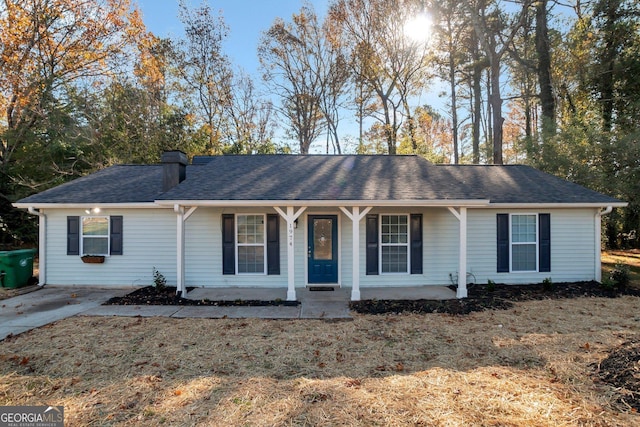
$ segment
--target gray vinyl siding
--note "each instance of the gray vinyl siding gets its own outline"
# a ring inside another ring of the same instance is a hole
[[[595,209],[548,209],[542,210],[468,209],[468,226],[467,271],[473,274],[479,284],[491,279],[499,283],[521,284],[539,282],[548,277],[557,282],[595,279]],[[140,286],[152,284],[154,267],[165,276],[169,285],[176,285],[176,215],[172,209],[106,209],[100,215],[123,215],[123,256],[108,256],[104,264],[83,264],[79,256],[66,256],[66,216],[84,216],[84,210],[76,209],[45,210],[47,218],[47,253],[46,280],[48,284],[113,286]],[[206,287],[287,287],[287,223],[280,217],[280,275],[252,274],[222,275],[222,248],[221,217],[223,213],[252,213],[271,214],[276,212],[271,208],[208,208],[200,207],[185,222],[185,286]],[[366,275],[366,225],[364,219],[359,224],[360,238],[359,247],[360,287],[393,286],[447,285],[458,275],[459,222],[447,208],[374,208],[369,214],[423,214],[423,274],[394,274]],[[551,213],[551,273],[496,273],[496,213],[535,213],[546,212]],[[352,221],[337,208],[309,208],[298,218],[298,227],[294,230],[295,286],[299,288],[307,285],[307,217],[313,214],[333,214],[338,216],[339,250],[339,284],[344,287],[352,287]]]
[[[362,287],[440,285],[446,285],[451,284],[449,274],[456,274],[458,262],[458,247],[459,221],[445,208],[376,208],[371,210],[370,214],[423,214],[423,274],[411,274],[407,273],[393,274],[366,275],[366,250],[365,237],[366,227],[364,219],[360,224],[360,283]]]
[[[86,216],[84,210],[74,209],[45,210],[47,218],[46,265],[46,284],[112,286],[142,286],[152,284],[154,267],[166,277],[168,284],[176,285],[176,217],[172,209],[105,209],[99,215],[123,215],[123,255],[108,256],[103,264],[84,264],[80,257],[66,255],[67,224],[67,216]]]
[[[223,213],[244,214],[270,214],[276,212],[271,209],[241,209],[199,208],[185,221],[185,280],[186,286],[203,287],[287,287],[287,266],[286,262],[287,248],[286,222],[280,218],[280,275],[253,274],[222,275],[222,228],[221,219]]]
[[[522,209],[516,210],[470,209],[468,219],[468,271],[474,275],[479,283],[486,283],[489,279],[498,283],[519,284],[539,283],[546,278],[551,278],[553,282],[583,281],[595,279],[595,263],[596,259],[594,209],[546,209],[542,210]],[[496,241],[496,213],[542,213],[550,213],[551,227],[551,272],[524,272],[496,273],[497,252]]]

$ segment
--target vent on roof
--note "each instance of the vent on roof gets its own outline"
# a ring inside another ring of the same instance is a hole
[[[178,150],[173,151],[168,151],[164,152],[161,158],[161,161],[163,165],[163,186],[162,191],[165,192],[176,186],[186,178],[186,168],[188,161],[186,154]]]

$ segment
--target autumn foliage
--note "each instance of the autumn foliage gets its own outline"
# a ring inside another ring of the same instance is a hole
[[[24,142],[24,134],[39,122],[46,113],[42,108],[43,100],[48,97],[55,97],[60,88],[72,81],[86,78],[88,83],[95,77],[109,74],[123,64],[122,58],[131,52],[132,42],[142,37],[145,31],[139,12],[133,7],[130,0],[5,0],[0,7],[0,70],[0,109],[5,113],[1,123],[6,130],[19,132],[10,138],[3,137],[0,152],[0,164],[5,171],[12,155]]]

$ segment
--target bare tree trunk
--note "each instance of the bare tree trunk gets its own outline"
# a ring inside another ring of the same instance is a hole
[[[393,124],[391,120],[390,111],[388,104],[388,99],[383,96],[384,95],[379,94],[383,106],[385,122],[384,123],[384,132],[387,140],[388,150],[389,155],[396,155],[396,142],[395,121],[395,117],[393,122]]]
[[[358,140],[359,148],[359,152],[361,155],[364,148],[363,134],[364,106],[363,91],[362,84],[360,84],[359,87],[360,94],[358,104],[358,118],[359,136]]]
[[[480,58],[477,41],[474,32],[473,43],[473,59],[474,63],[472,80],[473,88],[473,116],[472,123],[473,127],[472,134],[472,138],[473,164],[480,164],[480,133],[481,115],[482,89],[481,85],[482,81],[482,67],[480,63]]]
[[[492,107],[493,117],[493,164],[499,165],[503,165],[503,131],[502,127],[504,120],[502,116],[502,102],[500,88],[500,66],[499,61],[490,58],[490,64],[491,94],[489,98]]]
[[[454,49],[450,46],[449,57],[449,75],[451,95],[452,123],[453,148],[454,154],[454,164],[459,164],[459,144],[458,127],[457,104],[456,94],[455,73],[455,64],[451,49]]]
[[[553,94],[553,88],[551,78],[551,56],[549,43],[547,19],[547,0],[539,0],[536,4],[536,30],[535,37],[536,51],[538,59],[538,78],[540,90],[540,99],[542,115],[542,128],[543,138],[555,135],[556,131],[555,104],[555,100]]]
[[[493,115],[491,99],[492,94],[491,79],[491,70],[487,68],[487,79],[486,83],[487,85],[486,89],[487,93],[486,114],[486,123],[487,131],[485,137],[487,159],[491,156],[492,148],[491,150],[493,139]]]
[[[418,149],[417,141],[415,135],[415,125],[413,116],[411,113],[411,109],[405,97],[403,103],[404,108],[407,119],[407,123],[409,136],[413,152],[416,153]]]

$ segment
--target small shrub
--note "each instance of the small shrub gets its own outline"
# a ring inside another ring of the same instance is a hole
[[[610,272],[610,278],[614,283],[615,287],[619,289],[626,289],[630,282],[630,269],[628,265],[620,264],[616,264],[614,269]]]
[[[155,289],[160,292],[166,290],[167,284],[167,282],[165,276],[161,273],[154,267],[153,270],[153,279]]]
[[[609,277],[604,277],[601,282],[600,285],[603,289],[608,291],[612,291],[614,290],[616,286],[616,282],[612,279]]]
[[[554,285],[551,278],[549,277],[547,278],[545,278],[542,283],[543,287],[543,290],[548,292],[553,291],[554,287]]]
[[[494,292],[496,289],[496,284],[493,280],[489,279],[487,283],[487,291],[490,292]]]

